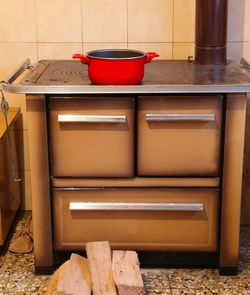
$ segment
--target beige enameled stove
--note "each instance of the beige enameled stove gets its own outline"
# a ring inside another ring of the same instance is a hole
[[[6,91],[26,94],[28,121],[34,232],[35,264],[37,274],[49,271],[66,252],[83,251],[87,241],[108,240],[114,249],[133,249],[138,250],[142,264],[181,265],[218,266],[221,274],[236,274],[238,269],[240,214],[246,102],[246,94],[250,89],[250,77],[244,69],[235,64],[204,66],[186,61],[156,61],[146,65],[145,77],[141,85],[127,86],[106,86],[90,85],[87,74],[87,67],[76,61],[41,61],[17,84],[12,84],[18,74],[30,65],[28,61],[3,85]]]

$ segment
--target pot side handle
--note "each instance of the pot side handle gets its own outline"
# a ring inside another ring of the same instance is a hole
[[[153,58],[158,57],[159,57],[159,54],[155,52],[147,52],[145,58],[145,63],[147,63],[151,62]]]
[[[86,56],[82,54],[76,53],[77,54],[73,54],[72,57],[74,59],[80,59],[82,63],[87,64],[89,64],[89,58]]]

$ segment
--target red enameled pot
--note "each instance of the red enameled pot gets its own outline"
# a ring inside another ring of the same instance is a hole
[[[152,59],[159,56],[156,52],[150,52],[144,53],[140,51],[135,50],[117,49],[104,49],[102,50],[98,50],[87,52],[86,56],[81,54],[74,54],[73,57],[74,58],[80,59],[83,64],[88,64],[88,76],[92,83],[100,85],[133,85],[141,83],[144,76],[144,64],[151,62]]]

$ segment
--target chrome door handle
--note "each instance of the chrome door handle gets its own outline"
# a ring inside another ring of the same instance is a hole
[[[145,114],[146,121],[151,122],[155,122],[174,121],[215,121],[215,114],[209,113],[205,114],[199,113],[201,114],[192,114],[174,113],[149,113]]]
[[[171,203],[173,202],[167,203],[126,203],[118,202],[120,203],[108,202],[69,202],[69,210],[76,211],[81,210],[88,211],[103,210],[107,210],[118,211],[116,210],[139,211],[203,211],[205,206],[201,203]]]
[[[63,114],[59,114],[57,118],[58,122],[62,122],[60,123],[67,122],[74,122],[93,123],[126,123],[127,121],[127,116],[125,115],[81,115]]]

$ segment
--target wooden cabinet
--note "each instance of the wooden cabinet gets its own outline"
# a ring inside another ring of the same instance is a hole
[[[8,124],[9,126],[7,131],[3,114],[0,110],[0,247],[3,246],[10,228],[21,202],[21,183],[14,178],[19,176],[19,173],[18,148],[20,157],[20,138],[18,135],[18,128],[20,128],[21,120],[20,109],[16,108],[10,108],[8,116]],[[13,171],[14,168],[17,171]],[[13,165],[13,160],[15,164]]]

